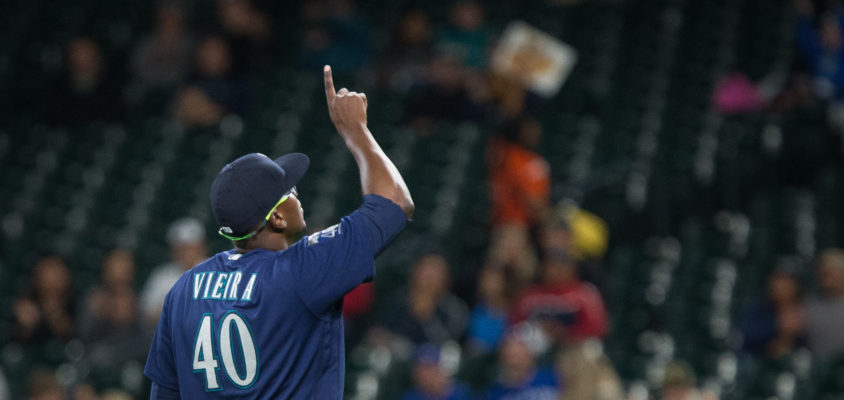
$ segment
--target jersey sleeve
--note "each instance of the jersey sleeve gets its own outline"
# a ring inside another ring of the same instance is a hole
[[[177,369],[175,363],[175,355],[173,347],[173,339],[171,333],[169,315],[170,294],[168,294],[159,320],[157,328],[150,350],[144,370],[144,374],[154,382],[163,388],[178,391]]]
[[[361,207],[349,215],[342,218],[339,224],[308,236],[297,243],[299,250],[299,258],[292,268],[297,280],[295,285],[300,296],[312,312],[319,315],[329,310],[331,306],[359,284],[372,279],[374,275],[374,258],[383,251],[407,223],[407,216],[398,205],[383,197],[376,195],[366,195]]]

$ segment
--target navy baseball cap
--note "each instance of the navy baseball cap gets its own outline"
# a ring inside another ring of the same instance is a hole
[[[261,153],[249,153],[224,166],[212,183],[210,197],[212,212],[220,230],[234,236],[246,235],[255,225],[262,221],[285,194],[292,190],[308,169],[309,159],[306,155],[299,153],[290,153],[274,160]]]

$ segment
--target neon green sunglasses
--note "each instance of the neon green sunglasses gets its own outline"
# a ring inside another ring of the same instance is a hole
[[[298,193],[296,187],[294,186],[282,196],[280,200],[272,207],[259,227],[253,231],[242,236],[237,237],[230,235],[233,233],[230,227],[221,227],[218,231],[219,234],[225,238],[234,241],[238,241],[247,239],[256,235],[266,226],[273,212],[277,207],[288,199],[291,194],[298,197]]]

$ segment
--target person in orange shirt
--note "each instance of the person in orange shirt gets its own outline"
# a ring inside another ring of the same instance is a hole
[[[550,209],[550,170],[547,162],[533,150],[539,144],[542,134],[542,126],[535,118],[521,116],[503,124],[500,135],[491,141],[487,155],[491,204],[491,241],[487,265],[494,267],[512,268],[522,284],[531,282],[536,269],[536,253],[530,232],[535,232]]]

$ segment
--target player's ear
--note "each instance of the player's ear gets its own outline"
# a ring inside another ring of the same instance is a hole
[[[269,221],[276,230],[284,230],[287,226],[287,221],[283,214],[279,209],[275,209],[272,214]]]

